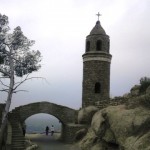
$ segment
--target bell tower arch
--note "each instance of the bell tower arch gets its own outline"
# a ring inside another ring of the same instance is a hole
[[[103,29],[99,20],[99,18],[100,14],[98,12],[98,20],[88,36],[86,38],[86,44],[85,53],[82,55],[83,59],[83,75],[82,94],[82,107],[86,107],[90,105],[95,105],[97,101],[102,101],[109,98],[110,86],[110,65],[112,56],[109,52],[109,44],[110,42],[109,37],[106,33],[104,29]]]

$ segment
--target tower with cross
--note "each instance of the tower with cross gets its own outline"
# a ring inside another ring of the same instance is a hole
[[[99,16],[98,17],[98,20],[88,36],[86,37],[85,52],[82,57],[83,57],[83,71],[82,100],[82,107],[86,107],[91,105],[95,105],[99,102],[102,103],[106,100],[109,99],[110,87],[110,67],[112,55],[109,53],[110,43],[109,36],[107,35],[105,31],[102,27],[100,21],[99,22],[100,13],[99,13],[95,15]]]

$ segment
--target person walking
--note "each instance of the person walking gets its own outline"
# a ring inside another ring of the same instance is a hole
[[[45,131],[46,132],[46,136],[48,136],[49,131],[49,127],[47,125]]]
[[[53,124],[51,127],[51,135],[52,137],[54,133],[54,129],[55,131]]]

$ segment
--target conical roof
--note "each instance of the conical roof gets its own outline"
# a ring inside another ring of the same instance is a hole
[[[92,30],[91,29],[90,35],[95,34],[99,34],[106,35],[106,33],[104,29],[102,27],[99,20],[98,22],[97,20],[96,24]]]

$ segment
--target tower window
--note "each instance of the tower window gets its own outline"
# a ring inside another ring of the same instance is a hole
[[[86,44],[86,52],[90,51],[90,41],[87,41]]]
[[[96,82],[95,87],[95,93],[100,93],[101,91],[101,84],[98,82]]]
[[[108,42],[108,51],[109,53],[110,46],[110,42]]]
[[[102,41],[100,40],[99,39],[96,43],[96,49],[97,51],[101,51],[102,49]]]

